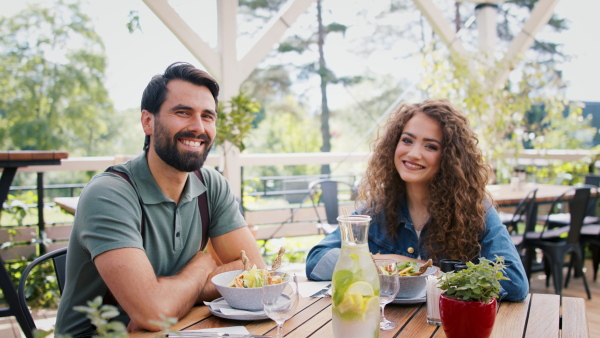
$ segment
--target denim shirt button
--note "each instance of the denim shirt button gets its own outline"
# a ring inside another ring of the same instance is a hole
[[[415,252],[413,251],[415,251],[413,247],[409,247],[407,251],[409,252],[407,253],[411,253],[411,254]]]

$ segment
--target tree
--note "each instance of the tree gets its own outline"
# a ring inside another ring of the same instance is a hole
[[[80,11],[79,3],[60,0],[51,3],[44,3],[45,7],[31,5],[14,16],[0,18],[0,71],[3,75],[0,79],[0,146],[4,149],[43,150],[68,149],[72,155],[98,155],[110,145],[107,122],[113,118],[114,110],[106,89],[103,84],[106,62],[103,43],[92,27],[90,18]]]
[[[322,0],[317,0],[316,13],[316,26],[315,31],[307,32],[303,32],[309,34],[304,35],[298,34],[291,36],[280,44],[277,50],[278,53],[286,53],[307,54],[315,51],[311,49],[316,48],[316,57],[299,66],[296,66],[298,70],[297,75],[298,79],[306,80],[314,75],[319,76],[319,83],[321,99],[320,110],[320,127],[322,143],[320,149],[321,152],[331,152],[330,112],[328,103],[327,90],[329,84],[357,81],[357,78],[337,78],[333,72],[327,67],[324,48],[327,35],[331,33],[344,33],[346,29],[345,25],[335,22],[324,24],[323,17],[323,13]],[[245,8],[247,13],[256,19],[264,21],[267,16],[265,13],[272,13],[278,10],[281,4],[286,2],[281,0],[267,1],[248,1],[239,1],[240,8]],[[321,173],[326,174],[330,174],[330,168],[328,164],[321,167]],[[275,67],[280,67],[280,65],[275,65]]]

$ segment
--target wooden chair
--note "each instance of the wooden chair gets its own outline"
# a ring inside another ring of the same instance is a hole
[[[0,256],[0,287],[2,290],[7,305],[8,306],[0,309],[0,317],[7,317],[14,316],[26,337],[29,338],[33,338],[33,334],[28,323],[27,318],[24,312],[26,312],[20,307],[18,296],[9,274],[5,267],[4,261]]]
[[[23,272],[20,281],[18,289],[18,301],[19,303],[25,318],[29,329],[31,331],[37,328],[27,305],[26,300],[25,287],[27,278],[31,271],[37,266],[49,260],[53,261],[55,271],[60,293],[63,292],[66,279],[66,262],[67,248],[62,248],[57,250],[47,253],[37,258],[29,264]]]

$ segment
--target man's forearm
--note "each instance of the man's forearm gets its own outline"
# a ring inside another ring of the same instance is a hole
[[[243,265],[241,260],[236,260],[229,263],[223,265],[219,267],[209,274],[197,300],[198,305],[204,301],[211,301],[221,296],[211,281],[212,277],[225,272],[239,270],[243,270]]]

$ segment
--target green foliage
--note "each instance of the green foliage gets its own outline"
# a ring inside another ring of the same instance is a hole
[[[110,305],[102,305],[102,297],[98,296],[92,301],[87,301],[87,306],[75,306],[73,310],[86,314],[86,316],[97,329],[97,335],[94,337],[128,337],[126,330],[126,326],[121,322],[117,321],[109,321],[113,318],[117,317],[119,314],[117,307]]]
[[[111,119],[113,108],[104,85],[106,62],[103,43],[91,24],[90,18],[81,12],[78,4],[57,0],[28,7],[12,17],[0,17],[0,71],[3,75],[0,79],[0,148],[7,149],[43,150],[68,149],[72,155],[96,155],[111,146],[98,140],[107,132],[107,120]]]
[[[33,309],[48,308],[52,309],[57,308],[60,298],[59,288],[52,262],[47,261],[34,268],[28,275],[24,291],[28,306]],[[6,262],[5,264],[14,285],[18,286],[23,272],[30,262],[32,261],[24,258],[16,261]]]
[[[18,227],[23,225],[23,221],[29,212],[29,208],[26,202],[16,198],[14,195],[8,194],[7,198],[2,207],[1,211],[8,214],[12,216],[13,220],[17,223]]]
[[[220,102],[219,112],[222,112],[217,119],[217,128],[216,143],[220,144],[225,140],[230,142],[242,151],[245,149],[244,140],[252,128],[256,113],[260,110],[261,106],[256,100],[249,97],[241,91],[237,96],[233,97],[228,101],[224,103]]]
[[[498,298],[500,290],[500,280],[510,280],[504,275],[504,271],[507,266],[504,263],[504,257],[496,255],[496,261],[494,262],[482,257],[477,265],[471,262],[467,262],[468,268],[457,272],[453,272],[445,273],[438,277],[440,288],[446,292],[445,294],[451,298],[467,301],[482,301],[487,303],[494,298]]]
[[[449,57],[446,51],[431,48],[423,51],[423,66],[427,70],[420,87],[430,98],[447,98],[468,116],[472,127],[479,136],[480,146],[489,162],[495,167],[498,181],[503,181],[511,172],[525,141],[536,149],[549,149],[553,148],[572,149],[581,147],[583,140],[573,137],[574,133],[588,127],[589,122],[581,117],[581,108],[576,105],[571,105],[561,98],[560,90],[564,85],[559,73],[554,70],[552,63],[527,62],[522,66],[512,71],[515,78],[519,79],[518,83],[510,82],[502,88],[493,88],[498,72],[504,68],[501,63],[490,65],[484,54],[466,60],[456,55]],[[538,111],[535,118],[536,109],[529,113],[535,105],[543,106],[543,114]],[[568,105],[567,114],[563,113]]]

